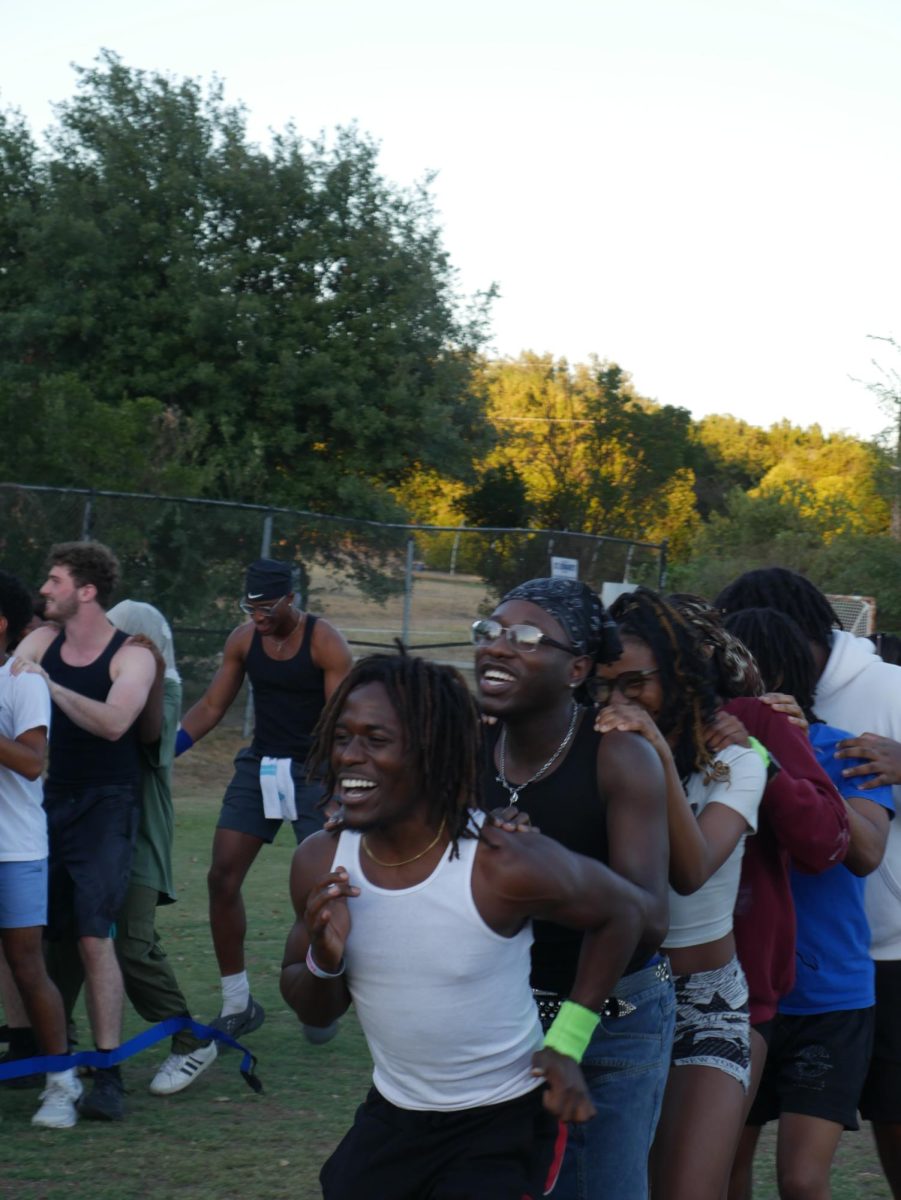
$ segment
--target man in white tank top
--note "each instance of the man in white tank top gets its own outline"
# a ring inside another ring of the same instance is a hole
[[[478,712],[461,676],[451,669],[404,656],[374,656],[357,664],[325,709],[311,765],[327,764],[327,790],[340,806],[338,827],[308,838],[295,853],[290,886],[297,919],[288,939],[280,983],[284,997],[307,1025],[326,1026],[354,1004],[374,1059],[373,1086],[351,1129],[320,1173],[325,1200],[452,1200],[522,1200],[548,1193],[563,1146],[559,1122],[588,1120],[594,1113],[578,1063],[608,995],[634,951],[645,920],[643,893],[605,867],[539,835],[523,837],[483,825],[477,808],[479,727]],[[532,916],[587,930],[575,984],[544,1044],[529,981]]]

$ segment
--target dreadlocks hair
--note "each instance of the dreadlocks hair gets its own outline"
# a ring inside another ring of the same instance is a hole
[[[619,627],[620,635],[637,638],[650,648],[659,671],[663,703],[655,721],[670,743],[678,772],[683,779],[698,770],[711,777],[713,771],[713,756],[705,744],[705,728],[716,712],[717,698],[708,662],[690,625],[676,608],[651,589],[639,587],[632,592],[621,595],[609,609]]]
[[[751,607],[728,615],[725,619],[726,628],[748,646],[755,656],[767,689],[789,693],[795,698],[810,723],[817,720],[813,712],[813,701],[817,680],[817,671],[808,640],[798,623],[784,612],[772,607]]]
[[[708,655],[717,693],[724,700],[740,697],[759,696],[765,690],[757,664],[751,651],[724,626],[721,615],[709,602],[698,596],[686,593],[675,593],[668,596],[669,603],[679,611],[695,631],[704,653]]]
[[[307,761],[311,775],[324,766],[327,799],[335,793],[336,777],[331,758],[335,732],[348,698],[354,690],[368,684],[382,684],[400,722],[409,765],[428,804],[429,818],[436,823],[444,819],[452,840],[452,857],[459,855],[458,842],[468,827],[470,808],[481,808],[480,769],[481,722],[478,710],[463,677],[456,669],[402,653],[395,655],[376,654],[361,659],[332,694],[314,730],[314,743]]]
[[[26,627],[32,619],[33,611],[31,595],[18,578],[5,570],[0,570],[0,616],[5,617],[7,622],[7,649],[11,650],[18,644]]]
[[[805,636],[829,651],[832,629],[843,628],[841,621],[822,592],[809,579],[784,567],[770,567],[745,572],[720,592],[713,603],[725,615],[745,608],[760,607],[775,608],[789,615],[798,625]]]

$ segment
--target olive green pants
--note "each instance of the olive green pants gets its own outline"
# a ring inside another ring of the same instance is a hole
[[[136,1011],[147,1022],[156,1023],[171,1017],[190,1015],[186,1000],[175,976],[174,970],[161,945],[155,926],[158,891],[141,885],[131,884],[116,923],[115,946],[124,981],[126,995]],[[48,943],[48,969],[62,996],[69,1020],[85,977],[76,940]],[[187,1054],[207,1043],[184,1029],[172,1037],[172,1053]]]

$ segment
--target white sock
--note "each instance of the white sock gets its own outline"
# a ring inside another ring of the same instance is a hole
[[[246,971],[240,973],[221,977],[222,1001],[221,1015],[226,1016],[243,1012],[247,1007],[250,997],[249,983]]]

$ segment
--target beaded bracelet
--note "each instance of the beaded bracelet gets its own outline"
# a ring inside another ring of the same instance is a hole
[[[322,979],[335,979],[344,974],[346,967],[345,958],[342,956],[339,966],[339,970],[333,973],[323,970],[315,961],[312,954],[312,948],[308,946],[305,960],[307,969],[315,976]]]

